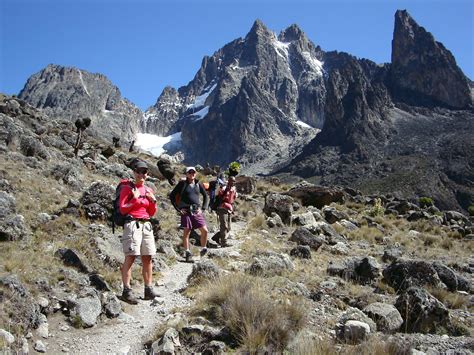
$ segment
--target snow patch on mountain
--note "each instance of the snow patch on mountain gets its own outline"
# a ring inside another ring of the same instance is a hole
[[[176,145],[181,145],[181,132],[179,132],[169,136],[163,137],[151,134],[141,133],[137,134],[137,138],[134,145],[145,151],[147,151],[154,155],[158,157],[159,156],[167,151],[166,147],[172,145],[176,148]]]

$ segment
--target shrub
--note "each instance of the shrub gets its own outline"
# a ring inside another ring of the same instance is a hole
[[[432,198],[426,197],[420,197],[418,201],[419,202],[419,206],[423,208],[424,208],[435,205],[434,204],[434,202]]]
[[[374,203],[374,205],[369,212],[369,215],[373,217],[382,216],[383,216],[385,212],[385,208],[382,206],[382,202],[380,198],[375,198]]]
[[[207,287],[207,292],[201,301],[202,307],[206,309],[208,317],[214,318],[229,329],[232,336],[244,352],[254,353],[262,351],[282,351],[293,337],[304,325],[306,312],[301,303],[295,299],[284,302],[277,302],[271,299],[268,293],[258,279],[247,275],[234,275],[223,277],[213,282],[212,287]]]
[[[468,212],[470,216],[474,216],[474,205],[470,205],[468,208]]]

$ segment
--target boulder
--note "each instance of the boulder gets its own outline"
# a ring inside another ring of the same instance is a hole
[[[367,306],[363,310],[365,314],[366,314],[376,323],[378,331],[382,331],[388,333],[394,333],[398,331],[403,322],[403,320],[399,312],[393,305],[379,302],[375,302]]]
[[[424,289],[419,287],[410,287],[397,298],[395,305],[403,318],[404,322],[401,328],[402,329],[407,332],[430,333],[436,333],[440,326],[445,327],[449,324],[449,311],[444,305]]]
[[[265,205],[263,211],[267,216],[271,216],[272,212],[277,213],[281,218],[283,222],[288,225],[291,223],[292,219],[293,205],[294,201],[291,197],[279,194],[273,193],[269,193],[265,198]]]
[[[292,234],[289,240],[294,242],[298,244],[299,245],[305,245],[316,251],[320,248],[324,241],[321,237],[317,236],[310,232],[307,228],[303,227],[298,227]]]
[[[270,277],[271,276],[280,275],[287,270],[290,271],[294,270],[294,265],[288,255],[284,254],[279,254],[272,252],[259,252],[254,256],[254,260],[247,269],[247,272],[253,275],[266,276]]]
[[[204,280],[210,280],[218,277],[221,273],[219,267],[212,262],[213,261],[205,260],[200,262],[193,265],[192,271],[187,280],[189,284],[196,284],[201,282]]]
[[[344,200],[344,192],[338,189],[321,186],[318,186],[307,184],[298,186],[292,188],[287,192],[285,194],[294,198],[300,200],[303,206],[314,206],[318,208],[321,208],[334,202],[342,203]]]
[[[421,286],[428,285],[436,287],[441,287],[441,281],[436,271],[432,265],[422,260],[410,260],[398,259],[383,270],[383,276],[385,281],[398,292],[401,292],[413,286]]]

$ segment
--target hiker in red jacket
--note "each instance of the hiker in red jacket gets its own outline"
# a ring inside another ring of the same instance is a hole
[[[125,255],[125,259],[121,269],[123,287],[122,300],[131,304],[138,304],[137,298],[133,295],[130,284],[131,278],[131,269],[136,257],[140,254],[142,263],[142,272],[144,283],[144,300],[154,299],[157,295],[154,291],[152,285],[153,268],[152,261],[152,256],[156,254],[156,249],[152,226],[149,220],[155,213],[157,209],[156,204],[156,199],[152,190],[148,187],[144,185],[148,172],[147,164],[143,161],[139,161],[133,165],[134,181],[134,185],[121,189],[119,199],[120,213],[127,216],[123,231],[122,242],[123,251]]]
[[[226,246],[226,240],[228,232],[231,230],[231,215],[234,213],[233,204],[237,196],[237,192],[235,186],[235,177],[231,175],[228,179],[227,185],[221,188],[218,193],[218,198],[220,203],[217,209],[217,213],[219,220],[220,231],[219,232],[219,242],[222,247]]]

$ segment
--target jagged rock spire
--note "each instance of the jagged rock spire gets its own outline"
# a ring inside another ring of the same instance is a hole
[[[464,108],[471,104],[470,92],[467,79],[457,64],[452,54],[440,42],[436,42],[433,35],[417,24],[415,20],[410,16],[406,10],[398,10],[395,15],[395,24],[392,45],[392,83],[395,96],[406,101],[414,100],[434,103],[456,108]]]

